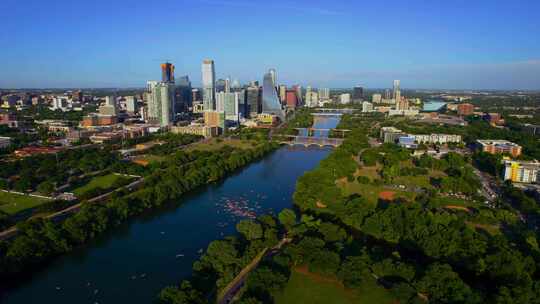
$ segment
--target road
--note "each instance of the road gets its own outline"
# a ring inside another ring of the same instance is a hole
[[[231,302],[241,289],[244,284],[246,279],[250,272],[256,268],[260,262],[265,258],[270,257],[278,253],[281,249],[283,245],[288,243],[293,240],[285,237],[275,246],[268,250],[267,247],[253,259],[247,266],[243,268],[241,272],[226,286],[218,296],[217,303],[220,304],[226,304]]]
[[[116,189],[112,191],[98,196],[91,199],[86,202],[91,203],[96,203],[101,202],[105,200],[114,193],[122,190],[127,189],[131,191],[139,187],[144,182],[144,178],[140,178],[140,179],[120,188]],[[53,219],[51,220],[59,219],[67,215],[75,213],[79,211],[84,203],[79,203],[44,217],[46,219]],[[18,231],[17,227],[15,226],[0,232],[0,241],[8,239],[13,237],[17,235]]]

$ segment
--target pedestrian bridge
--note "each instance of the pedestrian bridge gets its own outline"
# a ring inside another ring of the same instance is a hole
[[[285,144],[293,146],[296,145],[302,145],[307,147],[310,146],[317,146],[322,147],[326,146],[337,147],[342,144],[344,139],[338,138],[319,137],[305,136],[287,136],[288,140],[284,140],[280,141],[281,144]]]

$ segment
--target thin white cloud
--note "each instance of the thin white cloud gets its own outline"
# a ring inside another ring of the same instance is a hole
[[[276,3],[267,2],[262,4],[260,3],[248,2],[244,1],[224,0],[198,0],[199,3],[213,5],[233,7],[248,8],[260,8],[263,4],[265,6],[269,6],[275,9],[293,10],[299,12],[310,14],[323,15],[329,16],[330,15],[342,15],[343,13],[329,8],[315,7],[309,5],[301,6],[292,4]]]

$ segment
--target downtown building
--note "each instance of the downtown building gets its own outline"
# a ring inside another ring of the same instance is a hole
[[[202,94],[203,100],[203,105],[205,110],[211,111],[215,109],[215,91],[216,93],[215,84],[216,86],[214,60],[205,59],[202,64],[202,84],[203,90]]]
[[[283,110],[278,96],[275,82],[276,80],[276,74],[275,70],[271,70],[264,75],[263,81],[262,104],[262,113],[267,114],[274,115],[278,117],[282,122],[285,118],[285,114]]]
[[[176,99],[175,101],[176,94],[174,82],[149,82],[149,91],[145,95],[147,102],[147,120],[152,123],[158,124],[163,127],[171,125],[174,121]]]

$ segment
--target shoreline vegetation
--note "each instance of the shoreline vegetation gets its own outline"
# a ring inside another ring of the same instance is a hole
[[[218,149],[207,151],[194,149],[187,152],[169,147],[160,147],[159,154],[166,156],[165,161],[145,169],[144,186],[134,192],[123,191],[114,194],[106,204],[98,204],[84,203],[80,211],[60,223],[40,218],[21,222],[17,226],[20,232],[14,239],[0,242],[0,279],[5,282],[10,281],[10,285],[16,285],[17,278],[30,275],[35,267],[45,264],[55,257],[69,252],[130,218],[138,215],[149,209],[156,208],[178,199],[184,194],[204,185],[218,181],[280,147],[277,143],[261,140],[252,134],[240,135],[243,140],[251,141],[250,148],[244,148],[222,145]]]
[[[520,214],[536,214],[537,208],[530,208],[530,199],[510,185],[503,185],[503,196],[495,202],[496,208],[486,206],[477,192],[479,180],[473,173],[473,167],[484,155],[466,156],[451,152],[437,160],[427,155],[413,160],[403,149],[394,145],[370,146],[368,136],[373,135],[377,117],[364,117],[360,119],[344,116],[339,127],[350,129],[345,141],[314,169],[306,173],[298,180],[293,199],[296,212],[285,208],[277,217],[266,215],[237,224],[238,235],[211,242],[199,261],[195,262],[192,276],[178,285],[164,288],[158,296],[160,303],[213,303],[217,294],[263,249],[274,245],[283,237],[293,239],[278,251],[262,260],[256,269],[250,272],[233,301],[240,304],[273,303],[291,295],[289,284],[305,287],[306,279],[299,278],[296,269],[303,269],[305,274],[336,279],[336,283],[344,289],[334,288],[329,292],[363,291],[365,299],[362,303],[381,303],[389,301],[408,303],[537,303],[540,296],[539,272],[540,253],[535,230],[519,219]],[[385,194],[372,203],[362,195],[365,187],[378,189]],[[397,197],[384,187],[397,186],[400,191],[414,194]],[[309,303],[300,292],[292,295],[296,303]],[[345,190],[343,186],[355,184]]]

